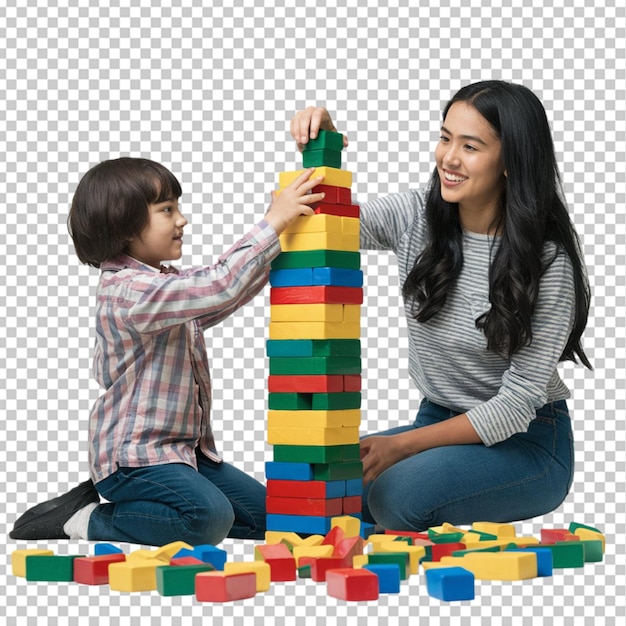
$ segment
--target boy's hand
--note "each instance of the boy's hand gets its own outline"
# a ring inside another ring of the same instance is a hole
[[[311,139],[316,138],[320,129],[337,132],[329,112],[324,107],[315,107],[311,106],[301,111],[297,112],[291,121],[290,126],[291,133],[297,143],[299,150],[302,151],[304,145]],[[343,139],[345,148],[348,144],[347,137],[344,135]]]
[[[265,217],[266,221],[280,234],[286,227],[300,215],[314,215],[314,210],[308,205],[322,201],[325,195],[324,193],[310,193],[312,189],[322,183],[323,177],[310,178],[316,168],[310,168],[305,171],[289,185],[280,191],[279,195],[272,190],[272,202]]]

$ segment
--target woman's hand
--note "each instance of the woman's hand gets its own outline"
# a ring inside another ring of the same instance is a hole
[[[361,460],[363,464],[363,482],[366,484],[371,482],[377,478],[381,473],[404,458],[405,458],[401,445],[401,439],[399,435],[385,435],[383,436],[372,436],[364,438],[360,443],[360,450]]]
[[[337,132],[337,130],[328,111],[322,107],[315,107],[311,106],[301,111],[297,112],[291,121],[290,127],[291,133],[296,142],[300,151],[302,151],[304,145],[311,139],[316,138],[320,130],[325,130]],[[344,148],[348,145],[347,136],[343,136]]]

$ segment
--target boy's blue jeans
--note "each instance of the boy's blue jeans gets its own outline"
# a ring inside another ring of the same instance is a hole
[[[179,463],[137,468],[120,468],[117,472],[96,484],[97,491],[110,503],[100,504],[91,514],[88,533],[89,540],[104,540],[160,546],[176,541],[183,541],[193,546],[207,544],[216,545],[226,537],[245,539],[263,539],[265,534],[265,505],[266,489],[261,483],[227,463],[217,464],[198,452],[198,469]]]
[[[565,499],[572,482],[574,463],[573,441],[569,414],[565,401],[557,401],[540,408],[526,433],[517,434],[505,441],[489,447],[480,444],[450,446],[431,449],[408,458],[389,468],[365,488],[363,517],[365,521],[379,524],[388,529],[422,531],[445,522],[467,526],[476,521],[507,522],[526,519],[552,511]],[[392,429],[378,434],[390,435],[439,422],[454,417],[457,413],[423,399],[414,425]]]

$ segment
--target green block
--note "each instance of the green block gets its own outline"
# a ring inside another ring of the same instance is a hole
[[[294,339],[292,340],[266,340],[266,353],[268,357],[328,357],[332,356],[351,357],[360,357],[361,351],[360,339],[322,339],[318,340],[308,339]]]
[[[360,408],[361,402],[361,394],[358,392],[343,392],[341,393],[270,393],[268,396],[268,406],[270,410],[334,410],[355,409]]]
[[[322,149],[320,150],[308,150],[303,152],[303,167],[305,168],[325,166],[340,169],[341,167],[341,152],[339,151],[327,149]]]
[[[349,462],[322,464],[313,464],[313,479],[325,481],[342,480],[346,480],[363,477],[363,470],[361,461],[350,461]]]
[[[284,445],[273,445],[273,461],[279,462],[310,463],[341,463],[343,460],[343,450],[344,446],[306,446]]]
[[[570,541],[566,542],[558,542],[552,545],[545,545],[541,544],[541,547],[546,547],[550,548],[553,554],[553,568],[572,568],[584,566],[584,548],[581,541]]]
[[[476,535],[479,537],[479,541],[489,541],[496,540],[498,539],[497,535],[492,534],[474,530],[469,530],[468,532]]]
[[[368,554],[368,564],[397,564],[400,569],[400,576],[401,580],[407,580],[407,572],[409,572],[409,560],[410,558],[407,552],[396,552],[372,553]]]
[[[288,376],[307,375],[355,375],[361,373],[361,359],[357,357],[334,357],[272,357],[269,361],[269,371],[270,375],[284,375]]]
[[[406,543],[407,545],[412,546],[413,542],[411,537],[407,537],[399,536],[392,541],[397,542]]]
[[[70,582],[74,580],[74,560],[85,555],[33,555],[31,556],[26,556],[25,562],[26,566],[26,580],[31,581],[60,582]]]
[[[317,138],[311,139],[303,147],[303,153],[313,151],[327,149],[337,151],[343,150],[343,134],[332,131],[324,130],[319,130]]]
[[[584,553],[584,562],[601,562],[603,559],[603,555],[602,540],[582,540],[579,542],[583,545]]]
[[[429,529],[428,532],[429,539],[434,543],[440,544],[449,543],[456,543],[461,542],[464,533],[457,532],[449,533],[438,533]]]
[[[297,570],[298,578],[311,578],[311,565],[310,564],[297,567]]]
[[[580,523],[572,522],[569,525],[568,529],[570,533],[575,534],[575,531],[580,528],[595,532],[602,534],[602,532],[596,528],[586,525]]]
[[[296,269],[318,267],[329,267],[360,270],[360,253],[356,251],[326,250],[325,249],[305,251],[285,252],[280,254],[271,262],[271,269]]]
[[[157,567],[156,572],[157,591],[163,596],[193,595],[195,592],[195,578],[197,573],[216,570],[212,565],[206,564],[204,565],[193,565],[167,566]]]
[[[463,556],[467,554],[479,552],[500,552],[501,550],[499,546],[492,546],[494,547],[481,548],[469,549],[454,551],[451,556],[458,557]],[[518,549],[517,545],[515,545],[515,549]]]
[[[350,444],[348,445],[342,446],[343,458],[342,460],[345,462],[350,461],[359,461],[361,457],[360,452],[360,444]]]

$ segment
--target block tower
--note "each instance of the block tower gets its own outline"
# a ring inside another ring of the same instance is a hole
[[[347,515],[361,517],[362,467],[359,454],[360,405],[361,401],[360,308],[363,297],[359,247],[359,207],[351,202],[352,173],[341,169],[342,134],[321,130],[317,138],[308,142],[303,152],[303,166],[317,168],[312,176],[324,176],[323,184],[312,191],[326,194],[323,202],[315,206],[315,215],[299,217],[281,236],[282,253],[273,261],[270,276],[270,321],[267,354],[269,358],[268,443],[273,446],[273,461],[266,463],[267,495],[267,530],[326,535],[330,531],[332,517]],[[302,171],[280,173],[279,184],[281,189],[290,184]]]

